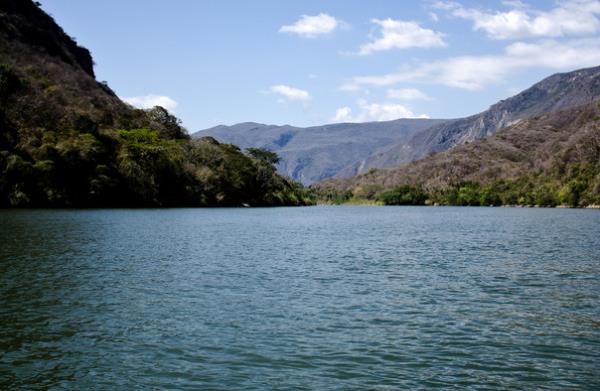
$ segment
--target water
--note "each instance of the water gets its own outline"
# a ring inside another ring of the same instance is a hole
[[[201,389],[205,390],[340,389],[600,389],[600,212],[591,210],[396,207],[313,207],[309,208],[40,211],[0,211],[0,389]]]

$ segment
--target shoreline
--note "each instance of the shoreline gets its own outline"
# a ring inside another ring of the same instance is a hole
[[[385,204],[379,201],[363,200],[352,200],[347,202],[337,203],[317,202],[315,206],[407,206],[430,207],[466,207],[497,208],[535,208],[558,209],[593,209],[600,210],[600,205],[596,204],[581,206],[558,205],[554,206],[538,205],[520,205],[516,204],[498,205],[466,205],[436,204],[422,204],[416,205],[408,204],[402,205],[404,204]]]

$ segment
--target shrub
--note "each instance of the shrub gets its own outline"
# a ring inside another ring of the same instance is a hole
[[[428,197],[421,187],[406,185],[396,187],[396,188],[390,191],[381,193],[377,196],[377,200],[381,201],[386,205],[424,205]]]

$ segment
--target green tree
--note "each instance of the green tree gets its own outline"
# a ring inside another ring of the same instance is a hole
[[[254,158],[272,165],[276,164],[280,161],[280,157],[274,152],[261,148],[247,148],[246,150],[250,156]]]
[[[403,185],[387,192],[383,192],[378,195],[378,200],[387,205],[424,205],[428,197],[421,187],[419,187],[408,185]]]
[[[161,137],[168,139],[186,139],[190,137],[185,130],[181,126],[181,121],[176,117],[172,115],[164,108],[160,106],[156,106],[147,111],[147,115],[151,122],[151,127],[159,130]]]

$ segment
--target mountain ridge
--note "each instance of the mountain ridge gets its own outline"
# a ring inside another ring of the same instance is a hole
[[[12,1],[4,0],[0,6],[3,22],[0,26],[0,30],[5,34],[8,39],[19,41],[36,46],[46,51],[49,55],[59,57],[64,61],[74,66],[78,66],[90,76],[95,79],[93,59],[89,50],[78,45],[74,38],[65,33],[63,29],[37,5],[30,1]],[[27,23],[26,19],[35,19],[37,23]]]
[[[497,199],[491,203],[532,205],[537,204],[551,206],[562,204],[577,206],[600,204],[600,103],[594,102],[533,117],[507,127],[486,138],[463,144],[449,150],[433,154],[422,159],[389,169],[376,169],[364,174],[344,179],[331,179],[318,184],[314,187],[322,194],[374,199],[403,186],[410,186],[422,190],[435,200],[436,195],[475,191],[486,187]],[[468,203],[487,204],[476,198]],[[451,202],[444,196],[442,202]]]
[[[448,150],[458,145],[485,138],[506,127],[531,117],[591,102],[600,98],[600,66],[550,75],[521,92],[491,105],[487,110],[464,118],[432,120],[412,119],[421,124],[400,134],[372,141],[372,127],[380,129],[409,119],[380,122],[330,124],[303,128],[286,125],[281,126],[252,123],[243,123],[230,126],[222,125],[194,133],[193,137],[210,135],[222,141],[235,143],[245,147],[258,146],[269,149],[281,154],[280,172],[306,184],[310,184],[333,177],[345,178],[366,172],[374,168],[389,168],[420,159],[430,154]],[[287,144],[300,132],[310,133],[318,129],[321,133],[335,128],[339,132],[330,137],[335,141],[320,139],[313,140],[303,147],[293,148]],[[358,128],[365,133],[360,140],[347,136]],[[349,133],[344,135],[344,128]],[[271,132],[266,137],[264,132]]]
[[[474,115],[453,120],[433,127],[415,135],[408,143],[397,145],[391,148],[384,154],[370,157],[364,165],[368,168],[380,168],[389,167],[417,160],[429,154],[444,151],[461,144],[484,138],[507,126],[511,125],[521,120],[538,115],[589,103],[600,98],[600,66],[565,72],[551,75],[523,91],[513,96],[491,105],[489,109]]]
[[[400,119],[391,121],[359,123],[338,123],[307,127],[297,127],[289,125],[269,125],[252,122],[245,122],[229,126],[221,125],[193,133],[192,137],[212,136],[221,141],[235,144],[245,148],[252,147],[267,148],[279,154],[282,159],[278,167],[280,172],[307,185],[331,176],[334,176],[361,157],[365,158],[375,151],[386,146],[406,139],[415,133],[435,124],[445,121],[436,119]]]

